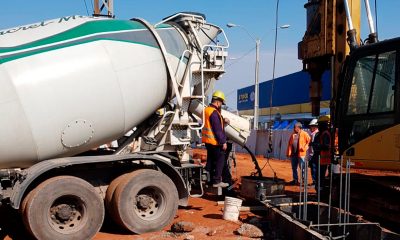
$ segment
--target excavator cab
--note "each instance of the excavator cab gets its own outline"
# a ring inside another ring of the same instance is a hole
[[[398,38],[369,45],[363,46],[353,51],[347,59],[343,69],[339,90],[337,102],[339,103],[336,110],[336,125],[339,129],[339,150],[346,160],[349,159],[358,167],[364,168],[392,170],[400,168],[400,114],[399,63],[400,38]]]

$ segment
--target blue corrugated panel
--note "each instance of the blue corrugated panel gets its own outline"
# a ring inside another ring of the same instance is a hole
[[[306,103],[310,102],[309,97],[310,75],[307,73],[301,71],[281,77],[275,79],[274,83],[273,98],[272,106],[281,106]],[[247,87],[238,90],[237,110],[248,110],[254,108],[254,85]],[[259,86],[260,93],[259,108],[266,108],[270,107],[270,96],[272,85],[272,81],[261,82]],[[321,101],[330,100],[331,96],[330,77],[330,71],[326,71],[322,77],[322,86],[323,92]]]

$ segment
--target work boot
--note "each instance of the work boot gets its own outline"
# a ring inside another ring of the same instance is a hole
[[[220,182],[218,183],[213,184],[213,187],[218,188],[218,187],[225,188],[229,186],[229,184],[228,183]]]

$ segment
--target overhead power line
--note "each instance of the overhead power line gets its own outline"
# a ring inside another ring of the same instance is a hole
[[[89,13],[87,5],[86,0],[84,0],[84,2],[87,14],[89,17]]]

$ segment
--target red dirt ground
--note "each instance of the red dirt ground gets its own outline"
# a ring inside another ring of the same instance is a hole
[[[176,217],[173,222],[173,223],[181,221],[189,221],[194,223],[196,227],[195,230],[187,235],[192,235],[196,239],[251,239],[249,238],[240,237],[234,233],[240,226],[240,222],[236,223],[227,221],[222,219],[222,212],[223,206],[217,204],[217,197],[207,193],[207,195],[200,198],[191,198],[189,201],[189,207],[179,209]],[[113,234],[102,232],[96,235],[95,240],[117,239],[119,240],[138,239],[143,239],[147,240],[158,239],[185,239],[186,235],[178,236],[168,235],[168,231],[171,227],[172,223],[162,231],[148,234],[143,234],[139,236],[135,235],[121,235],[113,233]],[[250,156],[247,154],[236,153],[237,165],[237,173],[233,172],[233,177],[240,179],[241,176],[248,176],[255,171],[254,165],[251,160]],[[292,180],[291,173],[291,168],[290,161],[276,160],[270,160],[270,164],[277,174],[278,177],[288,181]],[[201,158],[204,162],[205,156],[205,151],[197,149],[194,152],[195,157]],[[267,164],[263,170],[263,175],[269,177],[273,177],[273,173]],[[254,216],[254,214],[249,212],[241,212],[240,219],[245,219],[248,217]],[[260,167],[263,167],[267,162],[266,158],[262,157],[257,157]],[[286,189],[289,192],[298,192],[299,188],[295,186],[287,186]],[[216,234],[213,236],[207,236],[207,234],[211,229],[216,229]]]
[[[227,221],[222,219],[222,210],[223,206],[217,204],[217,197],[211,194],[207,194],[201,198],[190,198],[188,207],[180,208],[173,222],[188,221],[195,223],[195,229],[191,232],[185,235],[174,235],[168,231],[171,227],[172,223],[162,231],[139,235],[134,235],[122,231],[115,227],[108,221],[106,221],[102,230],[95,236],[94,240],[125,240],[140,239],[144,240],[169,239],[185,239],[187,235],[191,235],[196,239],[250,239],[248,238],[240,237],[234,233],[240,226],[240,222],[236,223]],[[28,235],[25,230],[17,214],[13,214],[0,209],[0,217],[11,223],[5,223],[0,222],[0,227],[4,228],[0,232],[0,239],[28,239]],[[237,153],[237,173],[233,172],[233,177],[238,179],[242,176],[248,176],[254,172],[254,166],[248,154],[243,154]],[[291,181],[291,168],[290,161],[272,159],[270,162],[278,177],[287,181]],[[262,157],[257,157],[260,167],[264,166],[263,171],[264,176],[272,177],[273,173],[267,163],[266,159]],[[400,175],[399,173],[382,172],[378,171],[354,170],[359,173],[367,173],[375,175]],[[298,192],[299,188],[295,186],[286,186],[286,190],[287,194],[294,194]],[[199,158],[205,159],[205,154],[204,150],[194,150],[194,154]],[[255,215],[253,213],[247,212],[241,212],[241,220]],[[212,237],[206,234],[215,229],[215,233]],[[314,191],[310,189],[310,194]]]

